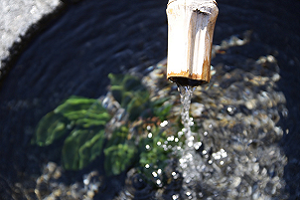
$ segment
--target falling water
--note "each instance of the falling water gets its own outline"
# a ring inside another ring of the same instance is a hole
[[[179,161],[180,163],[180,169],[182,173],[184,180],[183,188],[185,194],[188,199],[196,199],[196,193],[194,188],[196,181],[200,181],[200,173],[197,172],[201,166],[201,158],[196,153],[195,149],[197,145],[195,138],[195,133],[191,132],[191,127],[194,124],[193,119],[189,117],[189,113],[190,107],[193,91],[193,87],[189,86],[178,86],[180,93],[181,98],[182,108],[181,116],[184,127],[182,131],[186,138],[185,144],[183,148],[181,153],[181,157]]]
[[[189,86],[182,86],[180,85],[178,86],[179,90],[181,99],[182,107],[181,117],[183,125],[184,125],[184,131],[188,144],[190,143],[188,142],[193,142],[193,137],[194,137],[190,127],[193,125],[192,119],[189,116],[189,111],[192,97],[193,91],[193,87]]]

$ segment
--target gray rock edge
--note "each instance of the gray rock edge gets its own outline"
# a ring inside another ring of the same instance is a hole
[[[18,57],[26,48],[35,37],[48,27],[48,25],[60,16],[68,5],[59,0],[25,0],[27,1],[19,0],[4,0],[0,2],[0,61],[0,86],[2,83],[9,71],[15,63]]]

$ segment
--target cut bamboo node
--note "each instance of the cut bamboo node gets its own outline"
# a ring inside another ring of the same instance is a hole
[[[187,85],[199,85],[210,81],[210,68],[212,44],[215,24],[218,14],[217,2],[214,0],[169,0],[167,7],[168,27],[168,57],[167,78],[180,84]]]

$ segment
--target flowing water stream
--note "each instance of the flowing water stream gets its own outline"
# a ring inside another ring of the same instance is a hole
[[[185,135],[186,139],[185,144],[183,148],[181,153],[181,157],[179,161],[182,175],[186,184],[184,188],[185,194],[189,199],[197,198],[196,197],[195,191],[193,187],[196,179],[198,182],[201,178],[199,173],[197,173],[197,169],[199,168],[201,163],[195,162],[196,157],[199,157],[195,153],[195,134],[191,130],[191,126],[193,126],[193,118],[190,118],[189,114],[191,102],[192,97],[194,88],[190,86],[184,86],[178,85],[181,100],[182,108],[181,116],[184,127],[182,131]]]

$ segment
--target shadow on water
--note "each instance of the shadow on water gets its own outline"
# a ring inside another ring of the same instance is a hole
[[[24,53],[20,57],[3,83],[0,93],[0,124],[1,128],[0,143],[0,194],[5,197],[13,194],[19,199],[26,199],[22,194],[22,190],[13,190],[15,182],[25,182],[28,188],[35,184],[33,180],[28,180],[28,176],[40,174],[41,166],[51,160],[60,163],[59,152],[53,152],[53,146],[42,148],[28,146],[36,125],[42,116],[56,107],[62,100],[74,95],[96,98],[106,93],[106,88],[109,82],[107,77],[108,73],[124,73],[133,68],[141,72],[164,58],[167,50],[167,24],[165,10],[167,1],[139,1],[135,0],[111,1],[105,1],[87,0],[70,6],[62,17],[41,35],[36,38]],[[300,28],[299,19],[300,2],[296,0],[286,1],[275,0],[261,1],[240,1],[218,0],[220,11],[215,31],[214,43],[218,44],[225,38],[252,30],[250,47],[244,49],[237,47],[230,49],[233,53],[229,56],[220,54],[212,61],[213,66],[221,61],[226,65],[234,66],[238,59],[252,58],[256,60],[262,55],[272,55],[277,59],[280,70],[281,79],[278,85],[278,90],[282,91],[286,97],[289,114],[287,118],[281,117],[280,126],[289,133],[283,137],[280,143],[288,159],[284,177],[287,184],[286,188],[292,200],[300,197],[299,174],[300,164],[299,127],[298,123],[300,107],[299,101],[300,97],[299,89],[300,63],[299,59],[300,49]],[[109,181],[102,193],[102,199],[111,199],[122,187],[125,178],[123,174]],[[83,174],[100,164],[95,161],[90,168],[78,173],[68,172],[66,182],[81,179]]]

